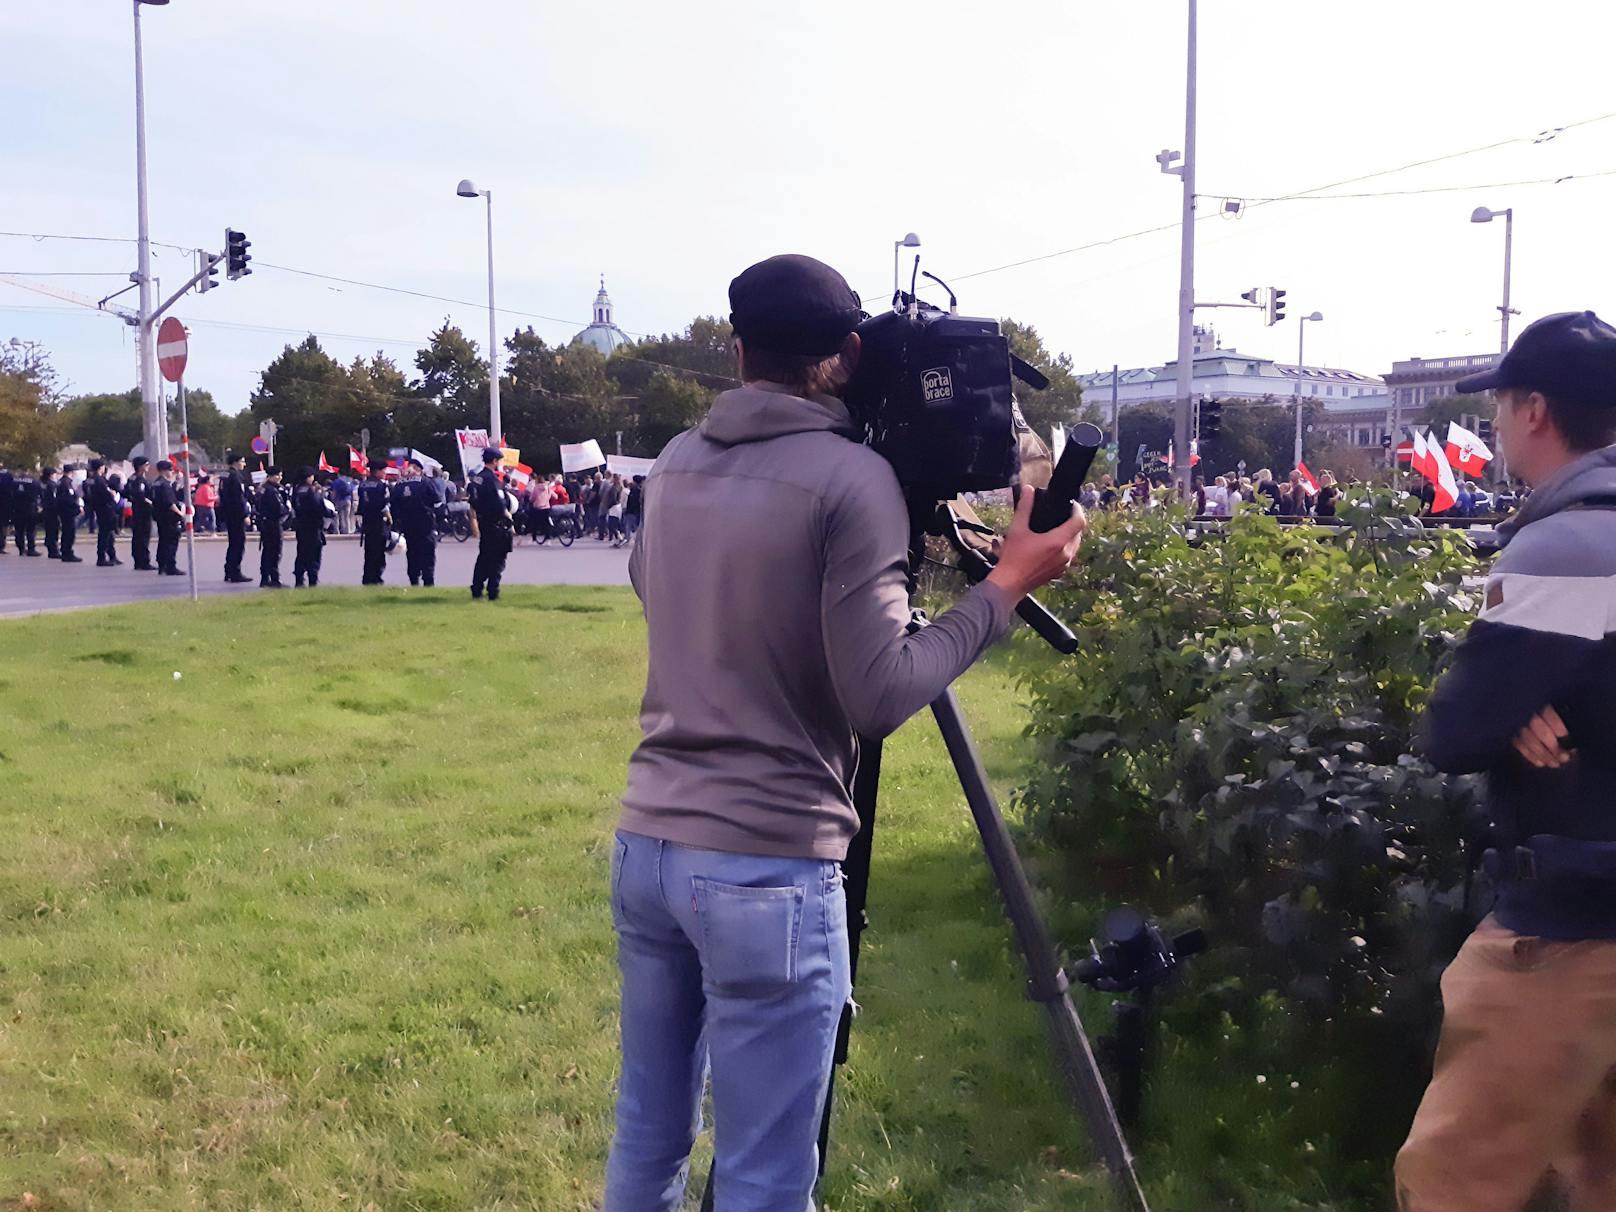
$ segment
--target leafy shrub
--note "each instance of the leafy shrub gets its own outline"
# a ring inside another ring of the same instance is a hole
[[[1206,924],[1215,950],[1195,963],[1193,984],[1170,1002],[1173,1031],[1215,1042],[1262,1025],[1260,1045],[1245,1044],[1244,1062],[1289,1072],[1329,1062],[1347,1079],[1314,1082],[1321,1098],[1373,1098],[1374,1106],[1313,1107],[1313,1117],[1338,1129],[1333,1146],[1344,1161],[1389,1162],[1423,1086],[1437,1012],[1436,981],[1473,919],[1467,840],[1479,822],[1476,780],[1440,777],[1419,754],[1418,717],[1437,672],[1476,605],[1463,579],[1480,567],[1462,536],[1394,519],[1391,497],[1349,503],[1341,527],[1282,527],[1272,518],[1245,509],[1219,534],[1189,531],[1179,508],[1094,518],[1077,574],[1045,601],[1079,633],[1078,657],[1054,658],[1031,638],[1017,648],[1018,673],[1033,695],[1032,731],[1044,760],[1020,798],[1030,828],[1067,855],[1064,893],[1085,904],[1140,901],[1173,921]]]

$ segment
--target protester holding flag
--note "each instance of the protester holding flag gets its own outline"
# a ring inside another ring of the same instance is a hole
[[[1589,312],[1553,314],[1527,327],[1495,368],[1457,383],[1459,392],[1495,391],[1500,453],[1535,489],[1518,514],[1497,528],[1503,549],[1486,582],[1483,608],[1435,690],[1428,710],[1426,753],[1437,768],[1454,773],[1487,771],[1497,848],[1484,860],[1498,893],[1495,905],[1442,978],[1444,1019],[1433,1077],[1396,1166],[1397,1204],[1404,1212],[1503,1212],[1525,1207],[1558,1177],[1587,1209],[1616,1207],[1612,1076],[1616,1050],[1616,696],[1616,416],[1616,329]]]

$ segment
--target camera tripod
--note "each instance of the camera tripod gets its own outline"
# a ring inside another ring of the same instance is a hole
[[[1058,1066],[1098,1156],[1106,1166],[1126,1207],[1136,1212],[1148,1212],[1148,1205],[1135,1170],[1133,1159],[1080,1017],[1069,995],[1069,980],[1061,967],[1031,887],[953,689],[949,687],[930,706],[966,798],[1017,945],[1028,971],[1027,996],[1045,1010]],[[861,738],[859,760],[851,791],[860,824],[843,865],[849,927],[850,972],[856,987],[861,936],[870,923],[866,912],[881,764],[882,742]],[[946,539],[957,554],[957,568],[975,583],[985,578],[993,564],[964,540],[962,528],[992,535],[989,529],[962,519],[948,503],[914,511],[911,547],[911,588],[923,560],[927,533]],[[853,1014],[851,1001],[842,1011],[819,1140],[819,1162],[822,1175],[828,1152],[836,1067],[847,1061]],[[1029,596],[1018,605],[1016,612],[1058,650],[1068,654],[1076,650],[1076,640],[1064,626]],[[704,1212],[714,1209],[714,1189],[710,1175],[702,1205]],[[923,612],[915,611],[911,632],[928,625]]]

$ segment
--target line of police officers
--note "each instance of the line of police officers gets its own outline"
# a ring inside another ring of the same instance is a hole
[[[161,575],[185,575],[176,565],[179,538],[184,523],[184,506],[171,461],[161,460],[153,467],[144,456],[132,460],[134,472],[126,483],[111,475],[103,459],[90,459],[81,492],[73,477],[74,466],[64,467],[59,477],[54,467],[45,467],[36,475],[26,472],[15,474],[0,465],[0,554],[5,554],[8,529],[20,556],[39,557],[38,538],[42,528],[46,555],[66,563],[83,562],[74,552],[79,518],[88,515],[95,520],[98,568],[123,565],[116,553],[116,537],[128,503],[131,526],[131,561],[134,571],[156,571]],[[152,561],[151,540],[154,524],[158,535],[156,562]]]

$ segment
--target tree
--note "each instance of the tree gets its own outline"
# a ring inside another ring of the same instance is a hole
[[[1439,440],[1446,440],[1449,422],[1468,426],[1465,417],[1477,417],[1490,421],[1494,419],[1496,407],[1490,395],[1483,393],[1468,395],[1451,395],[1430,400],[1416,415],[1414,424],[1428,426]]]
[[[692,378],[657,369],[640,393],[635,407],[632,450],[647,457],[655,457],[673,437],[699,423],[711,407],[712,395]]]
[[[606,359],[592,347],[577,342],[564,347],[551,347],[530,328],[516,332],[506,342],[508,391],[502,391],[503,420],[511,443],[523,451],[523,461],[540,470],[560,470],[559,445],[596,438],[607,452],[613,449],[615,431],[630,429],[630,417],[613,379],[606,374]]]
[[[0,463],[30,468],[50,459],[62,443],[62,429],[56,376],[45,353],[32,342],[18,345],[0,344]]]
[[[1015,390],[1023,415],[1042,440],[1048,443],[1054,425],[1068,426],[1083,419],[1099,424],[1100,418],[1097,410],[1083,407],[1081,386],[1074,371],[1071,357],[1067,354],[1051,354],[1034,327],[1004,318],[1000,327],[1008,339],[1011,353],[1041,371],[1051,381],[1048,389],[1036,390],[1018,381]]]
[[[733,331],[727,320],[709,316],[695,318],[683,333],[650,338],[616,350],[608,363],[608,371],[623,393],[632,394],[642,391],[656,372],[669,368],[690,372],[682,377],[697,383],[713,394],[739,385]]]
[[[81,443],[108,458],[126,459],[131,449],[143,439],[143,408],[138,387],[125,392],[114,394],[89,394],[69,399],[62,408],[63,438],[65,442]]]
[[[260,385],[251,398],[249,409],[253,422],[274,419],[282,429],[276,440],[276,460],[287,468],[316,464],[319,452],[342,448],[365,422],[364,404],[376,402],[353,382],[348,371],[325,352],[312,334],[297,346],[287,345],[260,375]]]

